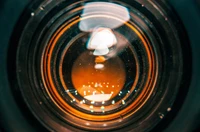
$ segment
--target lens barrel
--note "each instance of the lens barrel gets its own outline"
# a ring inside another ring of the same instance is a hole
[[[32,10],[25,14],[20,18],[27,22],[20,33],[14,60],[16,64],[16,76],[15,80],[24,101],[32,113],[48,130],[65,131],[135,131],[145,131],[150,130],[164,119],[174,107],[173,104],[178,97],[178,93],[184,89],[184,75],[188,75],[189,70],[185,65],[191,61],[186,60],[184,56],[189,43],[182,29],[180,22],[167,2],[155,1],[143,1],[139,0],[133,1],[91,1],[87,0],[81,1],[64,1],[35,2],[30,3]],[[19,33],[16,29],[13,34]]]

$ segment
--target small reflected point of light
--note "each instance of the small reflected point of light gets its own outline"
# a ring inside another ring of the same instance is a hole
[[[137,90],[134,91],[137,92]]]
[[[103,106],[101,106],[101,110],[104,110],[105,107]]]
[[[115,101],[113,99],[112,104],[115,104]]]
[[[97,69],[103,69],[104,67],[104,65],[102,64],[95,64],[94,68]]]
[[[98,87],[98,84],[96,82],[94,87]]]
[[[87,122],[86,125],[90,125],[91,124]]]
[[[123,106],[125,103],[125,101],[123,99],[122,102]]]
[[[32,16],[36,15],[32,12],[31,15]]]
[[[162,119],[164,118],[164,114],[160,113],[158,113],[158,114],[161,120]]]
[[[91,104],[90,108],[93,109],[93,106]]]
[[[168,112],[172,110],[171,109],[170,107],[168,108],[167,109]]]
[[[107,124],[103,124],[103,126],[107,126]]]

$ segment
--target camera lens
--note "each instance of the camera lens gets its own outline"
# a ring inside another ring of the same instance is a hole
[[[26,23],[19,38],[16,60],[16,79],[18,83],[20,91],[25,102],[35,117],[50,130],[66,131],[71,130],[99,131],[106,130],[142,130],[146,131],[157,125],[171,110],[184,77],[185,71],[183,55],[183,47],[188,44],[186,39],[180,39],[182,34],[178,32],[179,28],[174,21],[174,17],[171,13],[171,9],[167,3],[147,1],[125,1],[127,2],[113,1],[96,2],[88,1],[70,2],[62,1],[52,1],[40,3],[32,3],[33,10],[26,19]]]
[[[118,4],[102,2],[92,2],[85,5],[82,12],[81,17],[76,19],[69,23],[64,23],[62,27],[57,30],[56,34],[53,34],[50,42],[44,53],[42,61],[43,65],[42,72],[44,76],[44,81],[50,85],[45,89],[50,92],[48,96],[53,96],[56,104],[60,106],[62,110],[83,119],[88,120],[88,116],[92,117],[90,124],[94,129],[94,126],[103,127],[104,124],[111,126],[119,122],[126,114],[130,112],[130,116],[138,110],[144,104],[151,94],[153,89],[147,88],[151,80],[147,77],[157,78],[151,64],[153,60],[154,55],[148,41],[136,25],[130,21],[129,23],[125,23],[130,20],[130,14],[126,8]],[[115,15],[116,9],[123,13]],[[77,119],[83,122],[83,126],[86,122],[81,119]],[[100,6],[102,7],[96,10],[96,6]],[[139,103],[142,99],[144,103]],[[44,71],[46,67],[47,72]]]
[[[121,35],[115,31],[107,28],[98,28],[91,32],[87,33],[78,37],[75,37],[76,40],[71,40],[72,43],[67,45],[67,46],[64,50],[60,64],[60,75],[62,84],[67,92],[70,96],[73,103],[77,102],[80,109],[84,109],[93,113],[99,112],[102,113],[116,109],[120,107],[125,104],[126,95],[134,90],[133,84],[135,80],[137,80],[136,76],[137,72],[135,59],[134,50],[130,43]],[[76,56],[73,58],[70,56]],[[76,100],[75,102],[72,100]]]

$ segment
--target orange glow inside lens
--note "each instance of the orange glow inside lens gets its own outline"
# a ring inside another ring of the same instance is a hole
[[[123,87],[125,82],[126,77],[125,72],[124,65],[122,61],[119,57],[115,57],[106,61],[104,61],[105,59],[101,56],[96,57],[96,56],[91,55],[90,52],[83,52],[78,58],[75,62],[72,69],[72,78],[73,84],[77,90],[80,95],[85,98],[92,101],[97,101],[101,102],[102,101],[106,101],[116,96],[120,91]]]
[[[87,50],[79,55],[73,63],[71,71],[71,79],[74,87],[81,96],[88,100],[93,101],[99,102],[109,100],[115,97],[124,87],[126,79],[126,69],[123,62],[120,57],[116,56],[108,59],[104,57],[104,52],[99,52],[103,54],[93,54],[95,50],[99,50],[98,48],[92,49]],[[44,70],[47,69],[47,75],[45,72],[45,79],[47,82],[48,87],[46,87],[48,94],[58,108],[59,108],[67,115],[71,116],[71,114],[76,115],[78,120],[79,117],[83,119],[89,119],[95,121],[109,120],[118,118],[123,115],[128,117],[134,113],[138,110],[143,106],[150,96],[153,90],[149,85],[155,85],[151,82],[145,84],[143,89],[135,100],[124,109],[107,115],[102,116],[85,113],[71,106],[70,102],[66,102],[59,93],[53,81],[51,70],[51,62],[52,54],[53,50],[57,43],[60,37],[73,25],[77,23],[81,20],[90,19],[90,17],[85,17],[81,19],[78,18],[72,22],[64,24],[53,36],[49,43],[47,48],[49,52],[46,52],[47,60],[44,59]],[[149,43],[146,38],[136,27],[130,24],[134,23],[123,23],[128,27],[138,36],[144,46],[147,53],[149,64],[149,69],[147,73],[147,78],[148,82],[149,82],[151,74],[152,66],[151,49],[152,48],[148,47]],[[70,92],[66,94],[71,98],[73,103],[77,105],[86,110],[88,110],[91,108],[85,104],[81,104],[81,100],[76,100]],[[62,71],[66,68],[61,66],[59,69],[60,80],[63,87],[66,91],[71,90],[67,86]],[[106,109],[110,110],[115,109],[126,103],[123,99],[122,101],[111,103]],[[137,70],[135,79],[130,91],[126,91],[129,93],[133,92],[138,80],[138,72]],[[105,17],[102,15],[97,15],[91,17]],[[62,56],[61,62],[63,62],[64,56]],[[136,62],[136,68],[138,71],[138,65]],[[95,109],[101,109],[101,107],[96,107]],[[112,18],[117,20],[121,21],[116,18]],[[125,96],[126,99],[129,94]],[[108,51],[110,48],[108,45]],[[116,105],[114,108],[114,103]],[[95,95],[100,94],[97,96]]]

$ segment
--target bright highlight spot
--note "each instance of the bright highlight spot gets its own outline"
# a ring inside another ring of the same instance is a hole
[[[87,48],[91,50],[94,50],[93,55],[98,56],[105,55],[109,53],[109,47],[111,47],[117,43],[117,40],[114,34],[111,29],[107,28],[101,28],[103,27],[96,29],[92,34],[92,35],[88,43]]]
[[[90,100],[97,102],[100,102],[109,100],[111,98],[112,94],[94,94],[96,95],[92,95],[84,96],[85,99]]]
[[[97,69],[103,69],[104,67],[104,65],[102,64],[95,64],[94,68]]]
[[[79,29],[82,31],[88,32],[92,32],[97,26],[97,25],[101,25],[103,27],[107,27],[113,29],[119,27],[125,23],[126,22],[130,20],[130,16],[129,12],[127,8],[118,4],[106,2],[89,2],[84,5],[84,8],[82,14],[81,13],[81,20],[79,24]],[[120,21],[117,21],[114,19],[109,18],[105,20],[105,18],[103,17],[97,17],[89,19],[82,19],[83,18],[90,16],[92,15],[90,14],[101,14],[105,16],[109,16],[106,12],[112,13],[113,18],[120,18]],[[92,7],[94,6],[97,8],[89,8]]]

